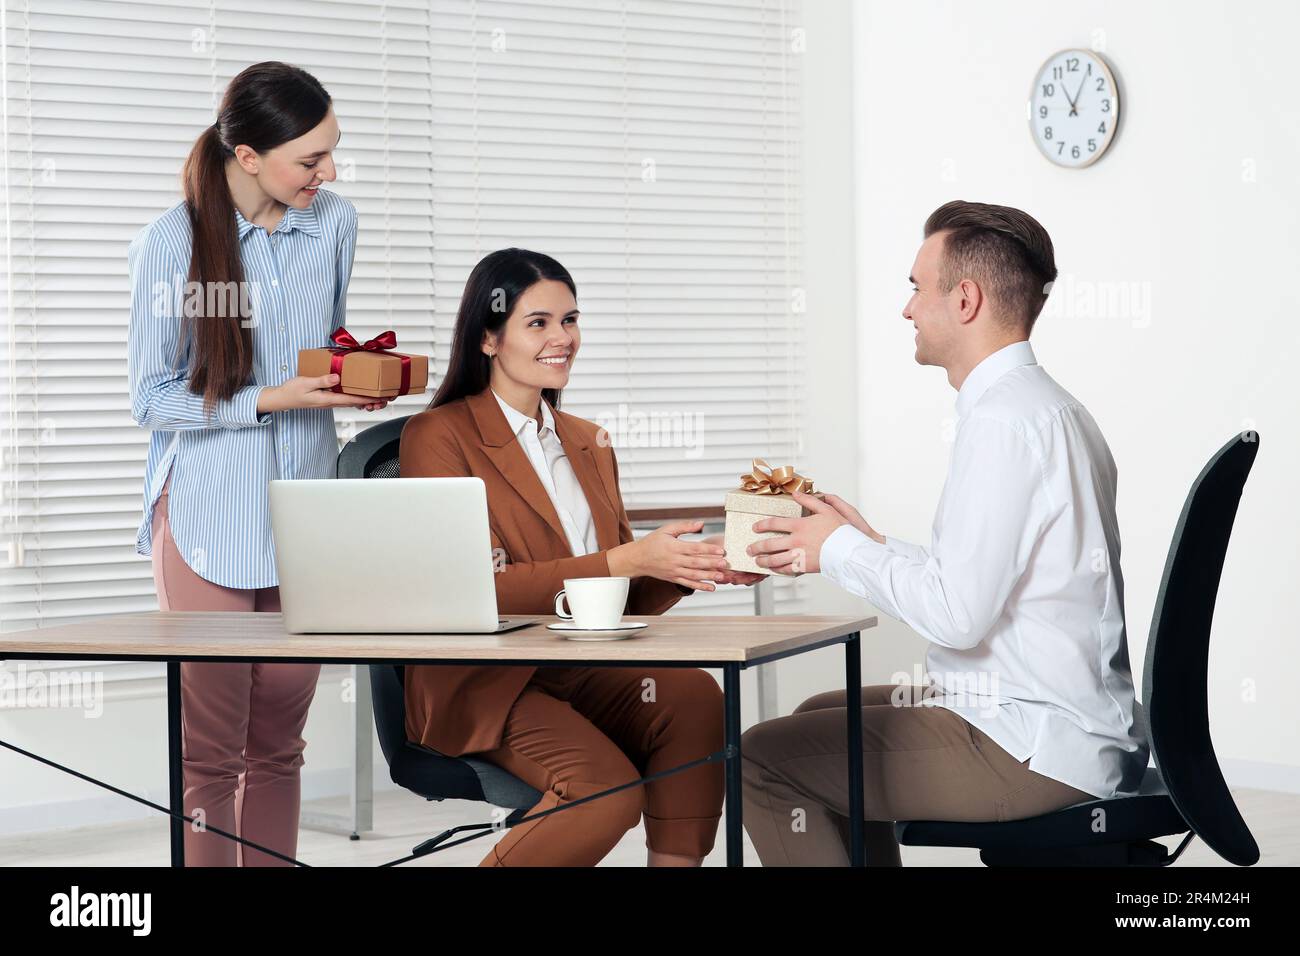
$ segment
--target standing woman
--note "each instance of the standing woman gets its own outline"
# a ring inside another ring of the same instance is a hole
[[[249,67],[230,82],[215,123],[200,135],[183,166],[184,199],[148,225],[130,245],[128,259],[132,291],[128,363],[133,419],[151,432],[137,553],[151,555],[160,609],[195,611],[280,611],[268,502],[268,482],[273,479],[331,477],[338,451],[333,407],[383,408],[386,402],[334,393],[338,376],[294,376],[298,349],[328,346],[330,333],[342,325],[356,237],[356,211],[346,199],[318,187],[337,178],[331,154],[341,136],[329,96],[314,76],[287,64],[266,61]],[[289,856],[296,854],[304,728],[320,666],[307,664],[181,663],[185,814]],[[281,861],[194,824],[186,829],[186,861],[194,866],[283,865]]]

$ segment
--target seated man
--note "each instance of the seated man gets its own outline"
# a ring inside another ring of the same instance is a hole
[[[955,390],[958,425],[947,479],[933,524],[931,549],[881,536],[842,498],[796,495],[810,516],[762,519],[755,529],[790,532],[749,546],[758,563],[777,573],[820,572],[929,640],[926,688],[886,685],[862,689],[866,857],[868,865],[899,865],[892,820],[1002,821],[1034,816],[1098,797],[1136,792],[1147,764],[1148,748],[1134,718],[1134,694],[1125,633],[1114,461],[1093,416],[1039,366],[1027,339],[1056,274],[1052,242],[1040,223],[1017,209],[956,200],[931,214],[912,272],[913,294],[902,314],[916,327],[916,362],[944,367]],[[752,727],[743,738],[744,823],[764,865],[843,865],[848,863],[845,698],[842,691],[816,695],[787,716]]]

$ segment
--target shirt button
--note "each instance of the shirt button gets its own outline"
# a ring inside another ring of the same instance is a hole
[[[289,449],[289,444],[285,442],[282,446],[283,450],[288,451]]]
[[[282,323],[279,327],[279,330],[283,332],[284,330],[285,332],[285,327]]]
[[[273,278],[271,283],[273,287],[278,287],[278,279]]]
[[[281,371],[287,371],[287,367],[288,368],[286,364],[282,364],[280,367]]]

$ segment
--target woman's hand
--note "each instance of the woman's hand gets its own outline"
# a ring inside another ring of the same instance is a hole
[[[718,583],[746,586],[750,586],[761,582],[767,575],[744,571],[733,570],[728,567],[722,574],[721,578],[717,579]],[[718,534],[703,538],[702,542],[724,546],[725,535]]]
[[[381,409],[386,406],[388,400],[332,392],[332,387],[339,382],[339,374],[332,373],[321,376],[297,376],[278,386],[267,387],[260,393],[257,409],[259,415],[267,413],[299,408],[340,407],[355,407],[370,411]]]
[[[681,541],[679,535],[699,532],[703,526],[702,520],[671,522],[638,540],[620,545],[606,552],[611,576],[622,577],[649,576],[698,590],[716,591],[715,582],[724,580],[728,567],[724,557],[725,549],[718,544],[705,541]]]

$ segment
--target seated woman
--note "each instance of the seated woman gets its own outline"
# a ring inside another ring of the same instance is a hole
[[[476,476],[485,481],[493,549],[507,561],[495,577],[498,609],[502,614],[550,614],[565,577],[629,577],[628,614],[660,614],[693,590],[713,590],[718,582],[751,584],[760,576],[730,571],[717,540],[684,541],[678,535],[701,530],[701,522],[675,522],[634,541],[619,490],[617,464],[606,435],[593,423],[557,410],[580,344],[575,284],[565,268],[548,256],[515,248],[489,254],[473,269],[460,304],[446,376],[427,410],[411,417],[401,435],[400,462],[402,477]],[[683,668],[409,666],[405,671],[407,737],[448,756],[473,754],[496,764],[542,793],[533,814],[706,756],[723,748],[723,717],[719,684],[705,671]],[[697,865],[712,848],[723,801],[723,767],[707,764],[514,827],[494,846],[481,865],[595,865],[644,814],[650,865]]]

